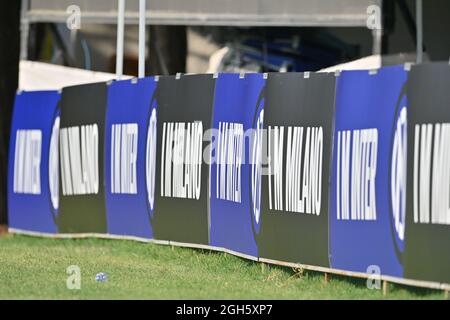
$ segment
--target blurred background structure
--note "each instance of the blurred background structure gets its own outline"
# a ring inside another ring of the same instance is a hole
[[[1,1],[0,4],[0,232],[2,231],[1,225],[7,224],[7,209],[6,198],[7,192],[6,188],[7,176],[7,166],[9,138],[10,132],[12,112],[15,94],[18,86],[19,68],[19,59],[20,35],[19,31],[20,21],[20,1]]]
[[[254,0],[147,0],[146,15],[147,30],[146,75],[161,75],[181,73],[230,72],[269,72],[314,71],[372,55],[378,66],[417,61],[416,50],[418,46],[423,48],[425,60],[448,60],[450,55],[450,43],[446,36],[450,31],[450,0]],[[117,0],[17,0],[13,1],[2,1],[0,5],[0,105],[1,111],[0,168],[1,172],[0,195],[0,224],[6,224],[6,165],[11,115],[15,91],[18,87],[19,59],[26,60],[42,62],[100,72],[114,73],[116,60]],[[126,0],[125,22],[124,75],[138,75],[138,12],[139,0]],[[22,63],[22,73],[30,72],[30,63]],[[98,75],[102,80],[108,75]]]
[[[402,53],[414,53],[416,49],[416,0],[245,0],[147,0],[148,47],[147,74],[173,74],[179,72],[197,73],[211,71],[311,71],[374,54],[392,55]],[[114,72],[117,0],[23,0],[24,6],[22,21],[22,58],[62,64],[99,71]],[[424,35],[428,57],[433,60],[449,59],[450,43],[442,41],[441,35],[450,30],[446,15],[450,10],[450,2],[445,0],[431,0],[423,2]],[[133,75],[137,70],[138,47],[137,42],[138,0],[126,0],[125,57],[124,72]],[[70,13],[67,9],[73,4],[80,8],[81,24],[80,30],[69,30],[66,24]],[[370,16],[379,13],[380,26],[369,30]],[[397,56],[401,60],[414,60],[414,56]]]

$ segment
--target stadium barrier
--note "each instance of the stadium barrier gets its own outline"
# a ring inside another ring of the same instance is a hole
[[[66,87],[61,91],[18,92],[15,104],[9,158],[8,199],[10,231],[41,236],[70,237],[99,236],[219,250],[257,261],[354,276],[450,290],[450,67],[446,62],[411,66],[393,66],[371,71],[344,71],[340,73],[232,74],[163,76]]]

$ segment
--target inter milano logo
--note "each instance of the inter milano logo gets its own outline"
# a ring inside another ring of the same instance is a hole
[[[268,126],[268,148],[269,158],[268,169],[269,209],[271,210],[320,215],[321,207],[322,179],[323,149],[323,127],[294,127],[290,126],[285,130],[285,126]],[[286,138],[286,151],[284,142]]]
[[[34,194],[36,195],[41,194],[41,183],[40,170],[42,146],[42,134],[41,130],[17,130],[16,136],[14,166],[14,172],[13,193],[29,194]]]
[[[216,198],[234,202],[241,203],[241,168],[243,163],[244,133],[243,124],[239,123],[219,122],[217,158],[216,175]]]
[[[338,131],[337,138],[337,159],[336,178],[337,182],[336,191],[336,211],[338,220],[359,220],[372,221],[377,219],[376,202],[376,190],[375,186],[376,182],[378,147],[378,130],[375,128]]]
[[[202,152],[203,132],[203,125],[201,121],[195,121],[193,122],[164,122],[162,133],[161,190],[161,197],[168,197],[192,199],[200,200],[201,182]]]
[[[113,124],[111,128],[111,193],[116,194],[137,194],[136,165],[137,157],[138,135],[138,123],[126,123],[124,124]]]
[[[64,196],[92,194],[97,194],[99,190],[99,136],[97,123],[90,125],[86,125],[63,128],[60,131],[60,156],[61,166],[62,192]]]
[[[413,201],[414,223],[450,225],[450,151],[450,123],[437,123],[435,124],[416,124],[414,128],[414,156],[413,179]]]

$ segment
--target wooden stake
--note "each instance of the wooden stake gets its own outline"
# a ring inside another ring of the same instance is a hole
[[[328,273],[324,273],[324,281],[327,285],[330,281],[330,274]]]
[[[389,284],[388,281],[384,280],[383,281],[383,289],[382,287],[383,292],[383,296],[387,296],[389,288]]]

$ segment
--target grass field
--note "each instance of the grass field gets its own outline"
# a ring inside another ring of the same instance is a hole
[[[365,281],[333,276],[329,282],[325,284],[323,274],[314,272],[297,273],[289,268],[270,266],[263,270],[260,264],[223,253],[200,250],[118,240],[84,239],[77,240],[36,238],[24,236],[2,235],[0,239],[0,299],[383,299],[443,299],[443,293],[439,291],[410,288],[391,284],[387,297],[383,297],[381,290],[370,290],[366,288]],[[66,268],[71,265],[78,265],[81,270],[81,290],[69,290],[66,286],[67,273]],[[108,273],[108,280],[104,282],[95,282],[95,275],[100,272]]]

